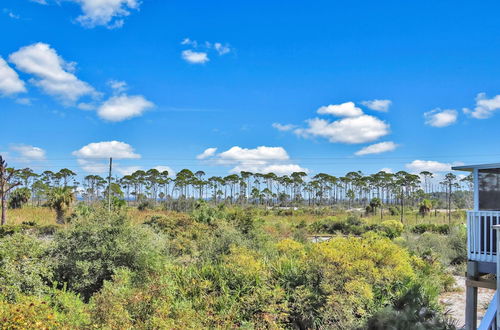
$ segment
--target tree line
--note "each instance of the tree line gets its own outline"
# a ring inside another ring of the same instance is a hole
[[[224,203],[234,205],[258,205],[271,207],[336,206],[347,208],[379,208],[383,205],[397,207],[403,212],[405,207],[421,207],[425,210],[437,205],[451,209],[454,195],[458,192],[465,193],[461,203],[453,202],[460,207],[471,207],[472,175],[460,179],[453,173],[447,173],[441,181],[435,181],[436,175],[428,171],[415,174],[404,171],[393,173],[382,171],[373,174],[365,175],[360,171],[351,171],[342,176],[334,176],[323,172],[310,177],[306,172],[294,172],[289,175],[280,175],[273,173],[253,173],[245,171],[225,176],[207,176],[204,171],[194,171],[184,169],[174,174],[156,169],[142,170],[120,177],[112,177],[109,185],[108,179],[94,174],[83,177],[80,183],[76,173],[66,167],[56,172],[48,170],[38,174],[29,168],[18,169],[8,168],[3,160],[0,169],[0,193],[3,205],[8,203],[11,208],[21,207],[25,202],[40,206],[53,199],[56,192],[61,198],[69,194],[88,203],[94,203],[111,197],[129,204],[138,205],[142,203],[163,204],[165,208],[181,210],[188,208],[191,202],[202,199],[215,204]]]

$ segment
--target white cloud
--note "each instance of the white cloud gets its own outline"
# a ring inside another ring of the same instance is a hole
[[[132,146],[126,143],[118,141],[105,141],[103,142],[91,143],[72,153],[72,154],[80,159],[98,159],[109,158],[111,157],[115,159],[137,159],[141,157],[139,154],[135,153]]]
[[[389,168],[383,168],[379,170],[387,173],[394,173],[393,169]]]
[[[206,52],[197,52],[190,50],[186,50],[182,51],[182,58],[186,61],[193,64],[203,64],[209,61],[209,60],[208,56]]]
[[[437,161],[423,160],[415,160],[405,165],[406,168],[414,173],[419,173],[423,171],[428,171],[432,173],[442,172],[446,172],[451,171],[451,166],[458,166],[464,164],[460,162],[448,163],[442,163]]]
[[[372,110],[384,112],[387,112],[392,102],[391,100],[383,99],[373,99],[375,100],[370,100],[361,102],[361,104],[362,104]]]
[[[3,9],[4,14],[6,14],[8,16],[13,19],[20,19],[20,15],[15,14],[15,13],[10,10],[6,8]]]
[[[323,119],[315,118],[306,121],[309,127],[304,129],[301,128],[294,130],[294,133],[300,136],[306,137],[317,136],[326,138],[333,143],[346,143],[353,144],[370,142],[388,134],[390,126],[383,121],[375,117],[368,115],[362,115],[362,116],[346,118],[332,122]]]
[[[382,142],[371,145],[368,146],[361,149],[354,154],[360,156],[362,155],[375,154],[377,154],[392,151],[396,149],[398,145],[393,142],[387,141],[389,142]]]
[[[458,114],[457,110],[451,109],[442,110],[438,108],[431,111],[424,113],[425,123],[428,125],[435,127],[443,127],[451,125],[456,123]]]
[[[160,165],[153,168],[161,172],[167,171],[169,174],[169,176],[174,176],[176,172],[170,167],[168,166],[164,166]]]
[[[229,46],[227,45],[222,45],[221,43],[217,42],[214,44],[214,48],[218,53],[219,55],[223,55],[229,53],[231,50]]]
[[[37,4],[47,5],[47,4],[46,0],[29,0],[32,2],[39,3]]]
[[[500,109],[500,95],[496,95],[494,98],[488,99],[485,93],[479,93],[476,97],[476,107],[472,110],[465,108],[463,110],[464,113],[468,114],[474,118],[479,119],[485,119],[491,117],[496,110]]]
[[[118,163],[117,166],[114,166],[113,169],[121,175],[123,176],[132,174],[133,173],[137,171],[143,169],[139,166],[120,166]]]
[[[108,83],[108,85],[112,88],[115,93],[123,93],[128,87],[126,82],[125,81],[113,80],[109,80]]]
[[[280,164],[262,165],[246,164],[242,164],[234,167],[231,171],[233,173],[238,173],[244,171],[255,173],[263,173],[261,174],[273,173],[277,175],[288,175],[294,172],[302,172],[309,173],[309,170],[300,166],[296,164]]]
[[[19,77],[17,73],[12,69],[2,57],[0,57],[0,94],[5,96],[10,95],[26,92],[25,84]]]
[[[181,41],[181,45],[188,46],[190,46],[194,48],[198,48],[198,47],[202,48],[206,50],[216,50],[214,51],[218,53],[218,55],[224,55],[232,51],[232,50],[228,44],[223,44],[220,42],[216,42],[214,43],[207,41],[199,43],[198,41],[190,39],[191,38],[185,38]]]
[[[114,96],[110,98],[101,105],[98,109],[98,113],[99,117],[112,122],[117,122],[125,120],[142,115],[145,111],[153,107],[155,105],[153,103],[147,100],[142,96],[138,95],[134,96],[121,95],[119,96]]]
[[[363,111],[359,108],[355,106],[354,102],[346,102],[341,104],[324,106],[320,107],[317,111],[318,114],[328,114],[341,117],[355,117],[363,115]]]
[[[76,101],[84,95],[96,95],[95,91],[93,87],[77,78],[74,74],[75,62],[67,62],[61,57],[48,44],[42,43],[37,43],[22,48],[16,52],[10,55],[9,60],[14,63],[19,70],[33,75],[36,77],[29,81],[42,89],[46,93],[57,97],[66,103],[72,103]]]
[[[188,45],[193,47],[196,48],[198,47],[198,42],[194,40],[192,40],[189,38],[184,38],[182,42],[181,41],[181,45]]]
[[[22,161],[26,162],[31,161],[42,161],[46,159],[46,151],[43,149],[35,146],[19,144],[20,145],[11,145],[10,149],[18,153],[19,157],[18,161]]]
[[[130,15],[130,10],[139,9],[141,2],[137,0],[69,0],[80,5],[83,15],[81,15],[76,19],[83,27],[92,28],[96,26],[105,26],[109,28],[118,28],[123,26],[124,22],[123,18]]]
[[[217,150],[217,148],[208,148],[205,150],[200,154],[195,157],[200,160],[208,158],[214,155]]]
[[[216,155],[212,158],[216,164],[223,165],[230,165],[235,166],[229,171],[235,173],[242,171],[246,171],[262,173],[268,173],[272,172],[279,175],[288,174],[297,171],[309,172],[308,170],[296,164],[291,163],[289,155],[283,147],[273,147],[261,146],[252,149],[246,148],[242,148],[238,146],[235,146],[227,150]]]
[[[260,146],[254,149],[242,148],[238,146],[234,146],[228,150],[218,154],[218,158],[224,163],[243,162],[252,162],[256,163],[263,164],[270,161],[277,161],[288,160],[289,156],[285,149],[281,147],[274,147]]]
[[[77,159],[78,163],[85,172],[92,173],[100,174],[105,173],[110,170],[109,169],[109,164],[104,162],[98,162],[93,160],[81,159]]]
[[[280,131],[289,131],[297,127],[295,126],[297,125],[289,124],[285,124],[285,125],[278,123],[274,123],[273,122],[272,127]]]

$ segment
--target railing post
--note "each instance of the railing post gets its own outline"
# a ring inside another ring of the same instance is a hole
[[[465,328],[467,330],[477,330],[477,298],[478,288],[473,285],[466,285],[466,300],[465,323],[466,321]],[[467,264],[467,280],[477,280],[478,274],[478,266],[477,261],[473,261],[469,260]]]
[[[495,294],[497,295],[497,302],[500,302],[500,278],[499,273],[500,275],[500,225],[493,225],[492,229],[497,231],[497,248],[496,259],[497,289]],[[496,329],[500,329],[500,304],[497,304],[496,319]]]

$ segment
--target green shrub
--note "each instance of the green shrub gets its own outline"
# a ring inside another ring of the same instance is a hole
[[[385,220],[387,221],[383,221],[380,225],[381,229],[385,232],[386,236],[392,239],[401,236],[402,232],[403,232],[404,228],[403,224],[399,221],[393,220]]]
[[[66,230],[58,232],[49,255],[54,259],[54,265],[55,279],[60,283],[67,283],[67,288],[81,294],[86,301],[102,287],[103,281],[110,280],[116,270],[124,267],[140,273],[146,274],[156,269],[163,259],[162,255],[164,246],[160,237],[145,227],[132,226],[125,217],[117,215],[110,215],[106,213],[98,213],[90,218],[77,221]]]
[[[393,216],[399,215],[400,213],[399,209],[393,206],[390,206],[388,210],[390,215]]]
[[[49,260],[45,255],[47,247],[47,243],[27,234],[16,233],[0,239],[0,295],[10,300],[14,300],[19,294],[36,295],[42,295],[48,288],[45,283],[50,282],[52,275]]]
[[[422,286],[415,285],[410,288],[390,306],[379,311],[369,319],[364,329],[374,330],[399,329],[417,330],[426,329],[437,329],[448,330],[456,329],[454,322],[449,318],[441,313],[439,309]]]
[[[449,234],[450,230],[450,226],[447,224],[438,225],[434,224],[418,224],[412,228],[412,232],[419,234],[422,234],[426,232],[431,232],[438,233],[444,235],[445,235]]]

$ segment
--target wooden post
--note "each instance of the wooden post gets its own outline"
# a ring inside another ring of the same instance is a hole
[[[465,323],[466,321],[465,328],[467,330],[476,330],[477,326],[477,298],[478,288],[474,286],[466,286],[466,300]],[[477,280],[478,275],[478,266],[477,262],[473,261],[468,261],[467,266],[467,280]]]

